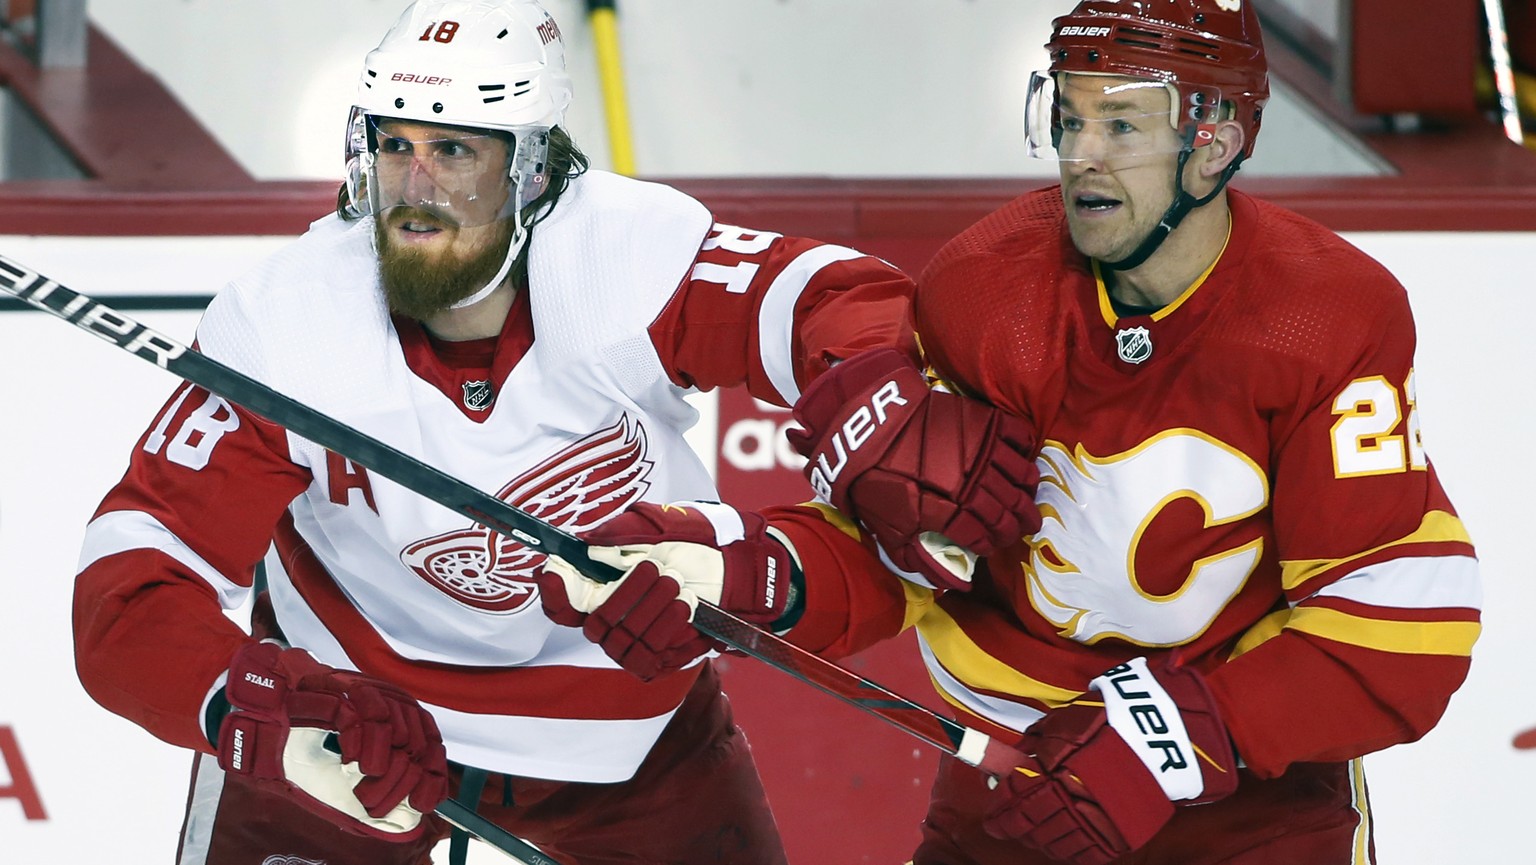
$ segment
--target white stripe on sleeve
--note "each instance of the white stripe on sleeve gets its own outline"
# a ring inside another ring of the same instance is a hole
[[[820,245],[801,253],[774,279],[764,297],[759,314],[759,340],[762,364],[770,380],[787,405],[793,405],[799,398],[800,392],[794,376],[793,353],[793,322],[795,306],[809,281],[823,268],[833,263],[864,257],[863,253],[842,246]]]
[[[1461,608],[1482,609],[1482,594],[1476,559],[1468,556],[1439,556],[1395,559],[1370,565],[1349,574],[1316,592],[1313,597],[1336,597],[1374,606],[1416,609],[1445,608]]]
[[[88,525],[77,570],[77,574],[103,558],[132,550],[144,549],[160,551],[187,567],[214,589],[224,610],[233,609],[244,603],[250,590],[227,578],[155,518],[141,511],[113,511],[101,515]]]

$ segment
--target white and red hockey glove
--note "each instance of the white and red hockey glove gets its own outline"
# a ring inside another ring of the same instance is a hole
[[[312,811],[354,834],[405,842],[421,835],[423,814],[433,811],[448,795],[448,773],[444,747],[433,717],[405,692],[387,682],[323,665],[305,652],[264,641],[243,646],[232,659],[224,695],[231,708],[218,729],[219,764],[226,772],[247,776],[259,786],[281,790]],[[331,736],[339,754],[325,747]]]
[[[583,535],[593,559],[625,571],[621,579],[608,583],[593,581],[558,556],[549,556],[536,578],[546,614],[558,624],[579,628],[621,667],[646,681],[687,666],[709,652],[726,648],[697,630],[691,622],[699,600],[710,602],[752,623],[783,631],[793,623],[797,567],[790,553],[761,516],[714,502],[681,502],[661,506],[641,502]]]
[[[918,368],[897,349],[864,352],[831,368],[811,383],[793,410],[802,429],[787,432],[792,446],[809,460],[805,472],[816,493],[869,530],[890,561],[910,578],[931,588],[969,589],[976,556],[984,556],[1037,530],[1042,520],[1033,500],[1039,474],[1030,456],[1035,438],[1024,420],[981,402],[929,388]]]
[[[1103,699],[1100,705],[1090,693],[1072,704],[1051,711],[1029,728],[1015,748],[1031,758],[1000,779],[982,827],[995,838],[1016,840],[1071,865],[1104,865],[1148,843],[1173,815],[1176,804],[1197,804],[1222,799],[1235,791],[1238,784],[1237,761],[1225,726],[1201,675],[1191,669],[1166,667],[1153,672],[1140,657],[1116,667],[1092,681],[1092,687]]]

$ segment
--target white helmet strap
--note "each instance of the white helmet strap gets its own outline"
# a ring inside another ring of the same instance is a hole
[[[548,130],[532,130],[533,134],[519,137],[511,168],[512,199],[517,205],[507,218],[512,219],[513,231],[503,263],[487,284],[467,297],[451,305],[450,309],[462,309],[473,305],[485,299],[498,288],[509,272],[527,242],[529,234],[523,223],[523,209],[528,203],[525,199],[536,198],[548,188]]]
[[[485,299],[497,289],[506,278],[527,240],[528,234],[522,224],[521,216],[518,214],[511,217],[514,221],[514,233],[508,245],[508,249],[502,265],[486,285],[467,297],[451,305],[449,309],[462,309],[476,304]]]

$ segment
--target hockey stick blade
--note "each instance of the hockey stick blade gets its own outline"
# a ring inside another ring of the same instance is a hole
[[[184,379],[225,398],[416,493],[543,552],[560,556],[586,575],[600,581],[613,581],[623,575],[617,568],[593,560],[581,539],[311,408],[148,327],[94,299],[74,291],[6,257],[0,255],[0,290],[54,315]],[[708,603],[699,603],[694,623],[702,632],[885,721],[971,765],[989,770],[1008,754],[982,732],[957,723]],[[999,752],[986,761],[988,751]]]

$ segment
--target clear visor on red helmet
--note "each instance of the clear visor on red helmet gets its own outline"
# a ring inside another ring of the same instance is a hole
[[[1182,86],[1172,79],[1136,78],[1102,73],[1037,71],[1032,74],[1025,106],[1026,147],[1029,157],[1061,161],[1121,160],[1164,155],[1207,144],[1222,113],[1222,97],[1217,89]]]
[[[449,225],[467,228],[489,224],[516,215],[543,192],[547,185],[548,129],[529,127],[506,132],[430,124],[370,115],[355,108],[348,124],[347,158],[349,194],[354,212],[381,215],[396,207],[416,208]]]

